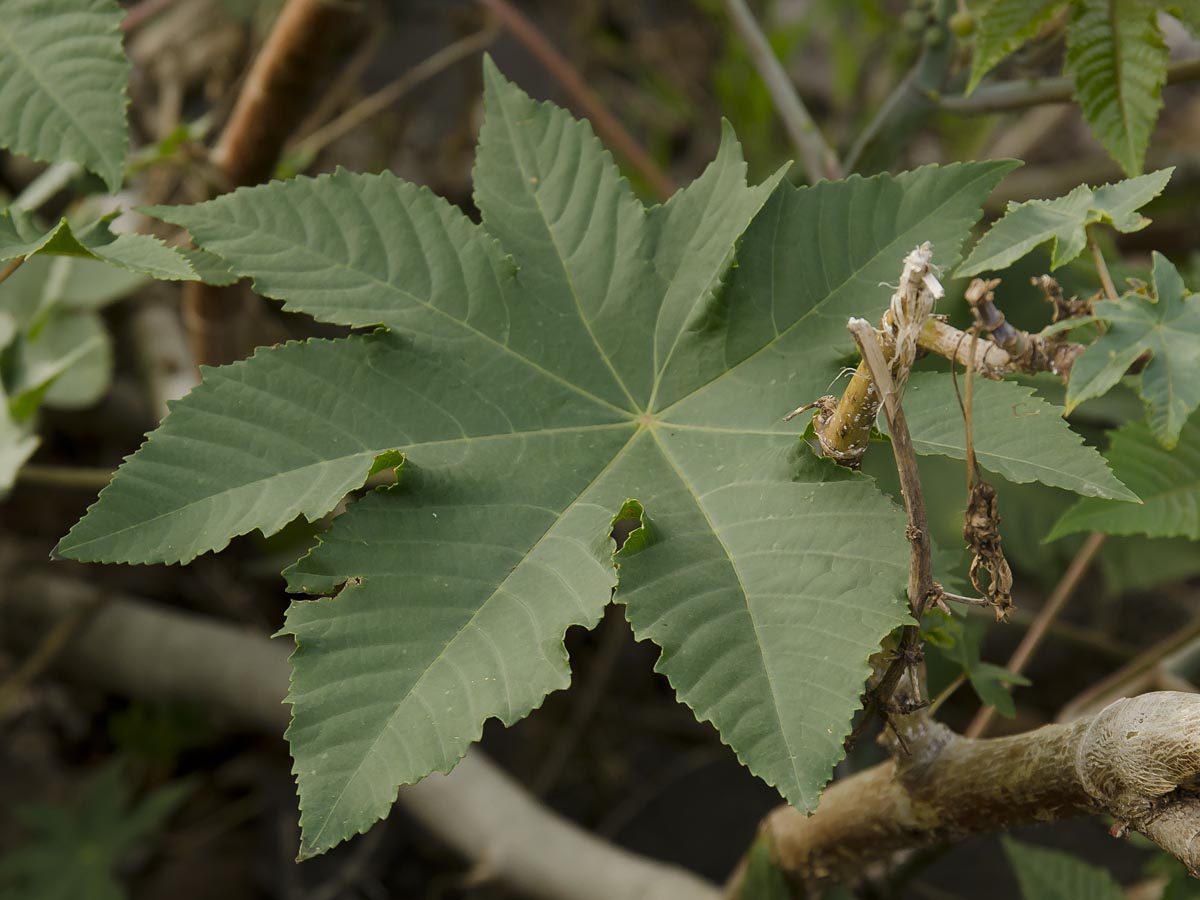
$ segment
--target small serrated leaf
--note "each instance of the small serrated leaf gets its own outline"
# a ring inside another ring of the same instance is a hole
[[[1052,241],[1052,271],[1076,258],[1087,245],[1087,225],[1105,223],[1124,233],[1139,231],[1151,222],[1136,211],[1160,194],[1174,172],[1173,167],[1092,189],[1085,185],[1079,186],[1063,197],[1052,200],[1033,200],[1018,204],[1010,203],[1005,214],[980,240],[968,258],[955,273],[959,278],[985,272],[1002,270],[1047,241]]]
[[[107,226],[113,216],[108,216],[81,228],[75,229],[65,218],[47,231],[38,225],[32,213],[18,208],[0,209],[0,261],[41,254],[83,258],[106,262],[130,272],[147,275],[160,280],[193,280],[197,277],[190,264],[181,253],[149,235],[125,233],[115,234]]]
[[[1200,296],[1188,292],[1176,267],[1157,251],[1153,255],[1154,299],[1131,292],[1115,301],[1099,301],[1092,306],[1095,317],[1109,322],[1109,328],[1072,363],[1067,397],[1068,409],[1106,392],[1119,382],[1133,363],[1148,353],[1151,357],[1138,378],[1138,392],[1147,406],[1150,426],[1165,449],[1173,448],[1186,421],[1200,404]]]

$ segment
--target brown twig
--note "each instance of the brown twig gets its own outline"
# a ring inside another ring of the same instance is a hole
[[[752,63],[762,79],[788,134],[800,155],[809,183],[841,177],[841,169],[836,155],[825,140],[818,126],[800,98],[793,83],[774,52],[745,0],[725,0],[725,7],[733,25],[746,47]]]
[[[993,608],[998,621],[1006,621],[1014,608],[1011,597],[1013,579],[1010,567],[1001,548],[1002,539],[999,530],[998,498],[993,487],[980,476],[973,441],[973,366],[966,367],[965,397],[959,390],[956,371],[952,363],[951,378],[964,423],[966,472],[967,478],[967,501],[964,512],[962,535],[966,546],[973,555],[968,574],[972,585],[985,596]],[[972,299],[972,289],[981,285],[978,278],[967,291],[967,298],[975,315],[976,323],[971,330],[969,358],[977,358],[980,331],[984,327],[985,317],[981,315],[977,304],[978,294]],[[980,570],[988,572],[989,578],[986,588],[979,580]],[[1001,326],[1006,327],[1001,315]],[[985,289],[989,283],[981,283]],[[990,289],[987,294],[990,303]]]
[[[1093,533],[1087,539],[1075,556],[1011,656],[1006,667],[1012,672],[1020,675],[1044,639],[1048,629],[1075,591],[1105,541],[1105,534]],[[983,706],[978,712],[964,732],[964,737],[975,738],[983,736],[995,715],[995,706]]]
[[[127,8],[126,14],[120,25],[121,31],[127,33],[133,31],[152,18],[164,12],[174,4],[177,0],[142,0],[138,3]]]
[[[575,68],[550,42],[536,26],[507,0],[478,0],[541,64],[560,85],[591,121],[602,140],[621,155],[641,176],[659,198],[665,200],[675,192],[674,184],[608,109]]]
[[[888,364],[885,360],[877,332],[866,320],[854,318],[848,325],[880,394],[892,444],[908,521],[906,535],[911,544],[907,594],[913,618],[919,623],[934,592],[932,573],[932,549],[915,451]],[[904,671],[911,670],[919,659],[920,651],[919,624],[904,627],[896,656],[872,692],[872,705],[886,712],[888,703]],[[919,682],[913,679],[914,700],[919,703],[921,699]]]
[[[288,137],[302,118],[315,91],[320,88],[329,58],[351,15],[350,7],[335,0],[287,0],[249,71],[227,123],[211,154],[211,161],[228,188],[262,182],[270,177]],[[184,288],[184,315],[195,360],[200,364],[220,365],[241,357],[251,348],[250,319],[239,287],[219,287],[190,281]]]
[[[1001,279],[975,279],[968,285],[965,296],[980,327],[989,333],[994,344],[1007,354],[1007,371],[1028,373],[1051,372],[1066,380],[1076,357],[1084,350],[1084,346],[1067,340],[1064,332],[1046,336],[1030,333],[1013,327],[994,303],[994,291]],[[1061,295],[1061,289],[1054,280],[1047,275],[1032,281],[1041,288],[1052,304],[1055,290]],[[1056,315],[1059,308],[1055,303]]]
[[[384,87],[366,97],[327,123],[316,129],[296,143],[295,150],[311,159],[324,148],[382,112],[414,88],[459,62],[483,50],[494,41],[497,31],[492,28],[486,28],[461,39],[439,50]]]
[[[12,260],[0,270],[0,283],[2,283],[15,273],[25,261],[26,257],[20,256]]]

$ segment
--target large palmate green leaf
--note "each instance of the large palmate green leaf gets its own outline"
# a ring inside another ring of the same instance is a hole
[[[1179,441],[1172,450],[1164,449],[1144,422],[1131,422],[1113,433],[1111,446],[1106,455],[1115,472],[1143,500],[1143,505],[1084,498],[1067,510],[1048,535],[1047,541],[1079,531],[1095,531],[1113,534],[1143,534],[1152,537],[1186,536],[1200,541],[1200,422],[1194,417],[1183,429]]]
[[[1168,49],[1157,24],[1157,9],[1145,0],[1076,0],[1073,14],[1067,29],[1067,48],[1064,70],[1074,81],[1076,98],[1095,136],[1128,175],[1140,175],[1151,133],[1162,105],[1161,90],[1167,75]]]
[[[1157,251],[1153,256],[1154,301],[1137,294],[1129,294],[1117,300],[1096,302],[1093,306],[1095,317],[1109,322],[1108,329],[1075,360],[1071,370],[1068,391],[1068,408],[1103,394],[1117,384],[1132,364],[1148,353],[1151,357],[1138,378],[1139,392],[1147,406],[1150,427],[1166,449],[1174,448],[1186,420],[1200,405],[1200,297],[1188,292],[1176,267]]]
[[[1151,222],[1137,211],[1161,193],[1175,170],[1169,168],[1094,189],[1082,184],[1063,197],[1052,200],[1033,200],[1022,203],[1009,202],[1005,215],[983,237],[957,272],[958,276],[974,275],[988,270],[1001,271],[1047,241],[1052,241],[1051,270],[1056,269],[1079,256],[1087,244],[1087,225],[1105,222],[1124,234],[1139,231]]]
[[[980,378],[973,380],[972,431],[973,444],[979,465],[1016,483],[1039,482],[1089,496],[1134,501],[1138,498],[1115,478],[1098,451],[1084,445],[1082,437],[1070,429],[1063,417],[1063,409],[1036,396],[1032,388],[1008,381],[992,381]],[[916,452],[966,459],[965,427],[950,375],[927,372],[912,375],[904,392],[904,407]],[[965,390],[964,380],[959,378],[960,390]]]
[[[294,635],[291,741],[302,804],[302,855],[318,853],[385,816],[399,786],[455,764],[489,717],[515,722],[569,680],[562,635],[571,624],[595,624],[616,586],[637,634],[662,646],[660,668],[701,719],[710,720],[747,765],[801,808],[811,808],[836,762],[879,638],[904,620],[905,517],[864,477],[817,458],[780,417],[803,399],[824,394],[851,342],[843,326],[849,313],[879,315],[906,252],[925,239],[951,264],[987,193],[1013,164],[991,161],[796,189],[775,179],[749,188],[739,147],[727,129],[716,159],[698,180],[664,205],[645,210],[585,124],[522,94],[489,64],[475,184],[482,227],[433,195],[389,175],[336,174],[247,189],[192,207],[158,209],[265,294],[327,322],[385,328],[372,334],[260,350],[251,360],[207,372],[58,547],[64,556],[100,560],[182,562],[255,528],[270,534],[296,515],[321,516],[376,469],[399,466],[397,483],[355,502],[287,575],[292,590],[335,596],[292,604],[284,631]],[[642,520],[614,564],[610,528],[615,514]]]
[[[106,262],[130,272],[147,275],[162,280],[195,280],[197,276],[188,261],[181,253],[149,235],[127,233],[115,234],[107,228],[111,215],[75,231],[65,218],[48,231],[39,226],[30,212],[15,208],[0,210],[0,261],[39,254],[75,257]]]
[[[987,72],[1037,34],[1063,4],[1063,0],[992,0],[984,8],[978,18],[970,77],[966,91],[970,94]]]
[[[130,65],[122,50],[119,26],[124,12],[114,0],[3,0],[0,4],[0,146],[47,162],[74,161],[101,176],[112,191],[120,187],[128,143],[125,112],[127,83]]]
[[[1116,900],[1126,897],[1123,890],[1108,872],[1063,852],[1029,845],[1004,837],[1002,841],[1006,855],[1017,877],[1022,900]]]

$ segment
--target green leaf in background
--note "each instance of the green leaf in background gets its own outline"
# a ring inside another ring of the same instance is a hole
[[[1087,244],[1087,225],[1105,222],[1121,233],[1135,232],[1149,225],[1151,221],[1136,211],[1162,193],[1175,168],[1167,168],[1151,173],[1094,189],[1082,184],[1063,197],[1052,200],[1033,200],[1022,203],[1009,202],[1005,215],[984,236],[955,274],[960,277],[1004,269],[1042,244],[1052,242],[1051,270],[1056,269],[1079,256]]]
[[[84,258],[103,261],[134,273],[147,275],[160,280],[195,280],[197,276],[188,261],[181,253],[149,235],[124,233],[115,234],[109,230],[108,223],[114,216],[108,216],[75,231],[65,218],[48,231],[39,226],[30,212],[15,208],[0,210],[0,261],[42,254]]]
[[[1072,430],[1062,416],[1064,410],[1038,397],[1031,388],[1012,381],[973,380],[972,437],[978,462],[982,467],[1016,483],[1038,482],[1088,496],[1133,501],[1139,499],[1113,475],[1100,452],[1084,444],[1081,436]],[[936,372],[913,373],[905,390],[904,408],[916,452],[923,455],[937,454],[965,460],[965,427],[950,375]],[[960,390],[965,390],[965,379],[959,377]]]
[[[1067,28],[1067,49],[1063,71],[1074,80],[1076,98],[1094,135],[1129,176],[1142,173],[1145,153],[1162,103],[1161,90],[1167,75],[1168,49],[1157,24],[1157,10],[1144,0],[1076,0],[1073,13]]]
[[[1,384],[0,386],[0,497],[4,496],[12,488],[18,471],[32,455],[40,442],[29,421],[18,421],[10,411],[10,402]]]
[[[1063,0],[991,0],[978,16],[970,77],[966,90],[969,95],[984,76],[1001,61],[1035,36],[1063,4]]]
[[[745,900],[789,900],[793,895],[783,871],[773,860],[771,854],[770,839],[765,835],[759,835],[752,844],[747,855],[747,866],[742,882],[739,896]]]
[[[1052,528],[1047,542],[1078,531],[1094,531],[1120,535],[1142,534],[1152,537],[1186,536],[1200,541],[1200,419],[1194,417],[1183,429],[1179,441],[1172,450],[1164,449],[1144,422],[1131,422],[1113,433],[1111,445],[1106,455],[1114,471],[1143,500],[1143,505],[1084,498],[1070,508]]]
[[[1016,716],[1015,703],[1005,685],[1027,686],[1032,683],[1023,676],[991,663],[983,662],[980,653],[987,626],[982,619],[969,616],[950,615],[934,610],[923,619],[923,634],[933,653],[943,656],[961,671],[982,703],[995,707],[998,713],[1008,719]]]
[[[117,764],[109,764],[96,775],[72,808],[44,805],[17,808],[15,816],[28,833],[28,841],[0,855],[0,900],[64,900],[69,897],[93,900],[121,900],[128,896],[114,874],[119,863],[163,825],[191,790],[190,784],[178,783],[160,787],[135,802]]]
[[[214,254],[201,249],[187,249],[180,251],[187,260],[195,272],[198,279],[206,284],[217,286],[228,286],[234,284],[238,281],[238,276],[232,272],[227,264]]]
[[[1131,292],[1115,301],[1101,301],[1092,305],[1095,317],[1107,321],[1110,327],[1077,358],[1071,368],[1067,398],[1068,411],[1087,399],[1100,396],[1116,385],[1134,362],[1148,353],[1151,357],[1138,378],[1138,391],[1147,407],[1149,425],[1164,448],[1173,448],[1188,417],[1200,406],[1200,297],[1188,292],[1176,267],[1157,251],[1153,255],[1154,300]]]
[[[128,141],[126,122],[126,87],[131,66],[123,51],[119,26],[124,14],[115,0],[3,0],[0,4],[0,147],[47,162],[74,161],[99,175],[113,192],[121,186]]]
[[[126,271],[103,261],[69,256],[36,255],[29,258],[0,285],[0,311],[11,316],[20,330],[26,333],[36,333],[52,313],[66,311],[96,312],[109,304],[127,296],[150,281],[147,275]]]
[[[3,353],[3,383],[0,388],[3,416],[0,420],[0,496],[10,489],[19,467],[27,461],[38,444],[33,418],[40,404],[68,408],[86,407],[98,401],[110,385],[113,366],[112,340],[97,310],[148,282],[145,275],[131,273],[104,262],[79,257],[39,255],[30,258],[0,285],[0,349]]]
[[[337,595],[291,605],[284,631],[294,636],[291,743],[301,798],[302,855],[313,855],[368,827],[388,812],[399,786],[452,767],[491,717],[514,723],[569,679],[563,632],[597,622],[618,581],[610,533],[614,515],[641,520],[619,556],[619,594],[636,634],[663,647],[659,668],[701,720],[712,721],[745,764],[799,807],[810,809],[837,762],[878,640],[908,617],[901,596],[907,562],[903,516],[867,478],[815,457],[780,418],[802,398],[823,394],[848,346],[847,314],[879,315],[904,256],[921,240],[933,240],[947,265],[1010,161],[968,164],[796,189],[777,179],[749,188],[740,149],[727,128],[717,158],[699,179],[664,205],[644,208],[587,126],[507,83],[489,61],[475,194],[482,228],[433,195],[391,176],[336,174],[244,189],[197,206],[154,210],[287,308],[348,326],[383,325],[387,332],[264,349],[247,361],[206,373],[204,383],[181,401],[57,549],[68,557],[97,560],[182,562],[255,528],[269,534],[297,515],[321,516],[377,468],[402,464],[396,484],[355,502],[287,574],[291,590]]]
[[[34,334],[16,340],[10,364],[10,404],[19,418],[29,417],[39,404],[75,410],[93,405],[106,393],[112,379],[113,363],[112,341],[101,317],[95,312],[62,311],[51,315]]]
[[[1066,853],[1025,844],[1003,836],[1002,844],[1019,883],[1022,900],[1119,900],[1123,900],[1125,895],[1119,884],[1104,870],[1086,863]]]
[[[1159,879],[1165,878],[1167,882],[1158,900],[1200,900],[1200,881],[1192,877],[1183,863],[1174,857],[1163,851],[1158,851],[1154,857],[1145,865],[1144,870],[1148,877]]]
[[[1186,538],[1165,538],[1153,539],[1139,536],[1109,537],[1097,560],[1108,590],[1113,596],[1164,585],[1182,582],[1200,574],[1200,555],[1195,544]]]

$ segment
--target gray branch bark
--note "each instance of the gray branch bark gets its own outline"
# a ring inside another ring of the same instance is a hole
[[[433,833],[471,862],[476,877],[502,883],[526,896],[548,900],[714,900],[720,895],[714,886],[682,869],[615,847],[543,807],[481,752],[473,749],[449,776],[435,775],[400,789],[397,803]],[[291,641],[271,640],[253,631],[125,598],[108,598],[62,651],[57,670],[78,679],[126,695],[145,698],[174,697],[196,701],[250,729],[282,736],[291,714],[283,699],[288,687]],[[0,647],[24,651],[38,643],[56,621],[98,598],[95,586],[68,578],[34,575],[14,581],[8,572],[0,596]]]

